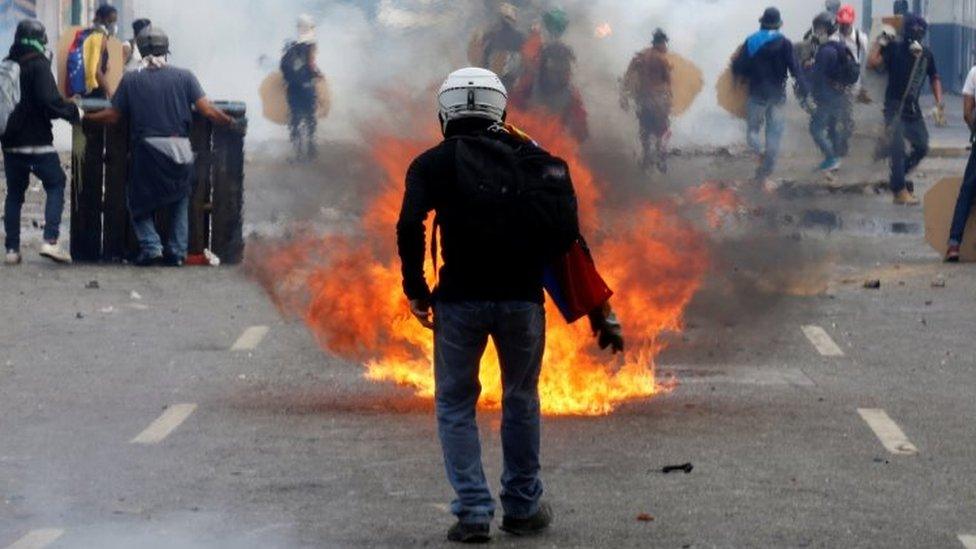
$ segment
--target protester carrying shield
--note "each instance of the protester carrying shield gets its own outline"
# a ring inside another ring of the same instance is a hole
[[[522,132],[505,123],[508,93],[498,76],[486,69],[470,68],[451,73],[437,96],[445,141],[419,156],[409,168],[397,232],[405,292],[413,315],[434,333],[434,363],[436,415],[448,478],[458,495],[451,508],[459,520],[449,531],[448,540],[459,542],[487,542],[495,505],[483,471],[475,408],[480,394],[479,366],[490,336],[498,352],[504,394],[501,433],[504,458],[501,499],[505,514],[501,529],[520,536],[542,532],[552,521],[552,508],[542,500],[543,486],[540,477],[540,402],[538,384],[545,344],[544,278],[546,269],[572,250],[581,253],[577,205],[568,165],[544,150]],[[440,237],[443,266],[433,293],[425,280],[425,219],[434,211],[434,233]],[[605,301],[592,308],[591,320],[602,344],[622,351],[621,329]]]
[[[645,171],[655,166],[662,174],[667,172],[668,143],[671,133],[670,121],[673,103],[672,74],[673,68],[667,57],[669,38],[665,32],[659,28],[653,33],[652,46],[637,53],[631,62],[624,77],[621,92],[621,107],[625,110],[629,110],[631,102],[634,104],[638,121],[642,155],[641,165]]]
[[[771,185],[769,179],[775,168],[785,127],[783,110],[786,99],[786,80],[791,74],[796,82],[798,96],[807,97],[806,83],[797,63],[792,43],[779,31],[783,23],[780,12],[775,6],[766,9],[760,21],[761,29],[746,40],[733,60],[732,70],[735,75],[746,80],[749,86],[749,96],[747,104],[747,139],[750,147],[758,157],[758,166],[755,176],[756,181],[764,184],[768,189]],[[765,146],[759,135],[765,125]]]
[[[943,90],[932,51],[922,44],[927,34],[928,24],[924,18],[910,14],[905,16],[903,21],[904,37],[903,41],[891,41],[885,33],[876,40],[868,59],[868,66],[873,69],[885,69],[888,75],[884,112],[886,124],[886,139],[891,168],[890,187],[897,205],[916,205],[920,202],[913,193],[914,184],[906,180],[906,175],[912,172],[929,153],[929,134],[919,100],[925,80],[929,81],[939,111],[944,113]],[[906,154],[906,141],[911,145],[911,154]]]
[[[316,27],[314,19],[308,15],[301,15],[297,21],[298,39],[287,44],[280,64],[280,68],[287,87],[287,99],[290,115],[290,134],[295,153],[295,160],[313,160],[317,155],[316,139],[318,100],[317,83],[323,76],[317,65],[317,46]]]
[[[58,244],[63,211],[66,176],[61,166],[59,155],[53,145],[52,120],[61,119],[77,124],[80,119],[79,111],[75,104],[65,101],[58,89],[47,54],[47,33],[43,24],[33,18],[19,22],[7,59],[0,68],[0,85],[3,89],[2,96],[8,99],[19,96],[19,103],[3,104],[1,110],[8,116],[4,132],[0,139],[2,143],[7,190],[4,213],[5,241],[5,263],[9,265],[20,264],[22,260],[20,235],[22,207],[32,174],[40,179],[46,194],[44,240],[40,250],[42,256],[60,263],[71,263],[71,255]]]
[[[194,159],[189,137],[193,117],[192,108],[216,124],[230,126],[240,123],[213,106],[204,93],[196,77],[190,71],[168,65],[169,39],[163,29],[151,27],[144,30],[137,39],[143,65],[142,69],[125,74],[110,108],[85,116],[88,120],[98,123],[115,123],[125,117],[128,121],[132,145],[130,176],[127,191],[128,206],[140,250],[133,262],[140,266],[158,265],[182,266],[186,258],[188,245],[188,208],[193,172]],[[167,207],[172,229],[164,245],[154,225],[154,213]]]

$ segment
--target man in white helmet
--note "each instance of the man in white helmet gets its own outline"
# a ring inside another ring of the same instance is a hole
[[[317,153],[315,138],[317,127],[317,113],[318,99],[316,87],[318,79],[323,78],[316,61],[317,51],[316,25],[314,19],[309,15],[301,15],[297,22],[297,40],[287,43],[280,64],[280,69],[287,87],[287,99],[289,107],[291,140],[295,150],[295,159],[299,161],[315,159]]]
[[[451,73],[438,94],[439,114],[445,141],[420,155],[409,168],[397,232],[404,290],[416,319],[434,331],[434,365],[438,429],[448,478],[457,494],[451,509],[459,520],[448,532],[449,541],[472,543],[488,541],[495,505],[483,471],[475,411],[480,394],[479,365],[490,336],[498,352],[504,393],[501,433],[504,455],[501,500],[505,515],[500,528],[515,535],[532,535],[547,529],[552,519],[551,507],[540,500],[544,490],[540,477],[540,403],[538,385],[545,343],[543,273],[547,265],[580,239],[576,200],[567,164],[546,152],[520,131],[505,124],[508,93],[498,76],[486,69],[470,68]],[[440,236],[443,263],[434,292],[428,287],[424,271],[426,248],[425,222],[430,212],[435,212],[434,232]],[[619,327],[607,313],[594,325],[603,341],[617,349],[623,348]]]

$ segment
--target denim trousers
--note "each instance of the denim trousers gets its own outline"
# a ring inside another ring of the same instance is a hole
[[[956,205],[950,232],[949,245],[961,245],[964,236],[964,232],[976,197],[976,148],[971,153],[965,172],[961,189]]]
[[[170,217],[170,234],[166,240],[165,253],[171,258],[185,259],[188,251],[188,242],[189,222],[188,217],[189,195],[180,200],[166,207]],[[133,229],[139,243],[140,253],[148,257],[158,257],[163,255],[164,249],[163,242],[155,227],[154,213],[150,213],[140,217],[132,217],[132,223]]]
[[[785,120],[783,112],[783,101],[762,99],[750,97],[747,103],[747,123],[748,127],[747,140],[750,147],[756,154],[762,157],[761,163],[756,174],[757,179],[764,179],[773,174],[779,154],[782,139],[785,129]],[[761,132],[765,125],[765,146],[762,142]]]
[[[542,305],[530,302],[438,302],[435,306],[435,407],[447,476],[456,494],[451,510],[464,523],[489,523],[494,515],[495,505],[483,470],[476,407],[481,391],[479,376],[480,363],[490,336],[498,350],[503,388],[501,437],[504,459],[500,498],[506,517],[525,518],[537,513],[543,490],[540,474],[540,403],[538,384],[545,344],[545,313]]]
[[[7,184],[7,195],[5,201],[5,249],[19,251],[20,247],[21,216],[22,208],[32,173],[40,179],[46,193],[44,238],[45,242],[57,242],[60,235],[60,226],[63,212],[65,187],[67,178],[61,166],[58,153],[29,154],[9,153],[4,152],[4,166]]]
[[[929,148],[929,135],[924,118],[899,116],[897,120],[894,112],[897,111],[897,106],[893,107],[888,106],[886,110],[886,119],[890,140],[890,187],[893,193],[897,193],[906,188],[906,175],[916,168],[928,154]],[[906,151],[906,141],[911,148],[910,153]]]

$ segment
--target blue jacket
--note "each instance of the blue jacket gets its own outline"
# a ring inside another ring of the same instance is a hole
[[[820,102],[827,101],[844,95],[844,86],[836,84],[835,77],[840,67],[840,48],[846,48],[846,44],[831,41],[823,45],[818,49],[813,67],[810,74],[810,86],[814,99]]]
[[[806,82],[798,66],[792,43],[777,31],[761,30],[748,38],[733,61],[732,70],[735,75],[748,80],[750,97],[765,102],[783,102],[786,97],[786,80],[791,75],[796,81],[798,91],[802,97],[807,94]]]

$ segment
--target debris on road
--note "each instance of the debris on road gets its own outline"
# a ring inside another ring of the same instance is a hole
[[[100,285],[98,281],[96,280],[91,280],[93,281],[88,282],[85,287],[87,289],[100,289]]]
[[[693,464],[689,463],[678,465],[671,465],[663,467],[662,473],[667,474],[674,472],[684,472],[686,475],[692,472],[694,468]]]
[[[142,300],[142,295],[137,292],[133,290],[130,294],[130,298],[135,301]]]
[[[77,312],[76,315],[76,319],[83,319],[84,317],[84,316],[81,312]]]
[[[945,288],[947,284],[946,279],[942,277],[938,277],[932,281],[931,286],[934,288]]]
[[[863,287],[866,289],[881,289],[881,281],[878,279],[871,280],[865,281]]]
[[[641,513],[636,516],[637,521],[644,522],[652,522],[655,520],[653,516],[649,514],[645,513]]]

